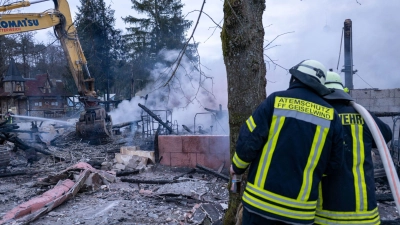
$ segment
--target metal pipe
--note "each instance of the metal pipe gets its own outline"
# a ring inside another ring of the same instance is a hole
[[[346,19],[344,23],[344,69],[341,71],[345,73],[345,86],[351,90],[354,89],[353,82],[353,73],[354,75],[353,68],[353,62],[352,41],[352,22],[350,19]]]

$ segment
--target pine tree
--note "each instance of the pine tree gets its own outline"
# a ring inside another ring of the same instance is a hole
[[[81,6],[78,7],[79,13],[77,13],[76,26],[80,42],[86,58],[88,62],[88,67],[92,77],[96,79],[95,88],[101,92],[105,92],[107,89],[107,85],[112,86],[116,62],[118,59],[118,54],[120,53],[121,37],[121,31],[114,28],[115,19],[114,16],[114,10],[105,4],[104,0],[80,0]]]
[[[122,19],[132,26],[126,28],[129,33],[124,36],[127,43],[127,47],[130,51],[130,58],[132,61],[132,72],[135,79],[143,80],[145,84],[149,77],[149,72],[154,66],[156,62],[169,66],[172,64],[161,57],[159,53],[162,49],[171,50],[181,50],[185,42],[185,33],[191,27],[192,22],[184,19],[182,15],[182,9],[183,5],[180,0],[131,0],[133,4],[132,8],[140,14],[144,14],[146,17],[140,17],[128,16]],[[191,59],[196,61],[196,57],[193,50],[195,45],[190,45],[185,54]]]

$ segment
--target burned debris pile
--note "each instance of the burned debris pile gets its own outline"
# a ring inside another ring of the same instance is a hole
[[[137,129],[138,123],[133,122],[128,125],[114,127],[120,131],[114,134],[114,138],[107,139],[95,144],[79,138],[72,129],[64,128],[57,131],[53,140],[44,140],[35,132],[29,133],[25,139],[21,138],[13,132],[0,133],[4,135],[3,142],[3,147],[8,157],[4,162],[4,173],[0,173],[0,205],[2,224],[12,223],[17,224],[141,224],[220,224],[228,202],[227,180],[218,171],[210,172],[202,169],[166,167],[158,164],[160,160],[154,149],[155,132],[142,133],[143,129]],[[169,131],[165,129],[159,129],[160,134]],[[30,158],[30,154],[36,156]]]

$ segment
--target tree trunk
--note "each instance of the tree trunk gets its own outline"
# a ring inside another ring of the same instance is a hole
[[[256,108],[266,97],[265,86],[266,88],[266,68],[263,56],[264,30],[262,23],[262,15],[265,8],[265,0],[252,0],[248,1],[242,0],[224,0],[224,23],[221,35],[224,60],[227,72],[228,90],[228,102],[230,133],[230,153],[232,158],[234,153],[240,127],[252,113]],[[242,188],[242,192],[238,194],[230,193],[229,200],[229,207],[225,215],[223,225],[231,225],[235,224],[235,218],[238,206],[241,200],[244,188]],[[247,176],[243,177],[242,187],[244,186]]]

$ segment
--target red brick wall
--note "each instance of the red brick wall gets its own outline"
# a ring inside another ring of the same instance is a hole
[[[225,163],[225,167],[229,167],[231,162],[229,151],[229,136],[221,136],[217,135],[213,136],[204,135],[198,136],[189,136],[167,135],[158,136],[159,154],[164,158],[160,161],[162,165],[181,167],[190,167],[194,168],[198,164],[214,169],[218,169],[221,164]]]

